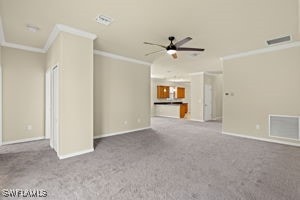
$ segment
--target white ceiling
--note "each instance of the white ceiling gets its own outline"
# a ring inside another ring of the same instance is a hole
[[[7,42],[15,43],[39,48],[43,48],[55,24],[63,24],[96,34],[98,38],[94,42],[95,49],[104,51],[148,62],[153,62],[152,71],[153,76],[183,77],[192,72],[221,70],[220,57],[237,53],[266,47],[265,41],[279,36],[292,35],[295,41],[299,39],[299,9],[298,0],[190,0],[186,1],[178,0],[87,0],[83,1],[65,0],[0,0],[0,14],[2,20],[5,38]],[[165,53],[154,54],[146,57],[145,54],[159,49],[159,47],[143,45],[144,41],[153,42],[167,45],[170,34],[174,36],[179,40],[188,36],[194,39],[185,45],[189,47],[200,47],[207,50],[194,57],[191,52],[178,52],[178,59],[175,60]],[[112,24],[108,26],[97,24],[94,20],[99,13],[112,17],[114,20]],[[40,31],[33,33],[26,30],[27,23],[40,27]]]

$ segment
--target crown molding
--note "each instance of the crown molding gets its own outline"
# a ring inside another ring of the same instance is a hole
[[[55,25],[52,31],[49,36],[47,41],[44,47],[45,52],[49,51],[48,50],[51,46],[60,32],[59,27],[58,29],[57,25]]]
[[[152,64],[147,62],[146,62],[131,58],[114,54],[107,52],[98,50],[94,50],[94,54],[97,55],[99,55],[107,57],[114,59],[126,61],[139,64],[150,66]]]
[[[43,49],[32,47],[24,45],[17,44],[13,43],[4,42],[3,41],[2,46],[7,47],[18,49],[28,51],[40,53],[45,53],[47,52]]]
[[[89,39],[94,40],[98,37],[96,36],[98,35],[91,33],[78,29],[65,25],[61,24],[57,24],[56,27],[62,32],[64,32],[79,36]]]
[[[84,31],[68,26],[61,24],[56,24],[53,29],[49,36],[47,41],[43,49],[39,48],[32,47],[24,45],[7,42],[5,40],[2,21],[1,16],[0,17],[0,45],[2,46],[14,48],[23,50],[41,53],[46,53],[50,47],[53,43],[60,32],[64,32],[68,33],[82,37],[89,39],[94,40],[98,37],[96,36],[98,35]]]
[[[205,75],[214,76],[223,75],[223,71],[222,73],[217,73],[219,74],[208,72],[204,72]]]
[[[203,75],[205,73],[203,72],[197,72],[193,73],[189,73],[190,76]]]
[[[97,35],[84,31],[66,25],[60,24],[56,24],[53,29],[49,36],[47,41],[44,47],[45,52],[49,51],[48,50],[51,46],[60,32],[64,32],[69,33],[73,35],[75,35],[89,39],[94,40],[97,38]]]
[[[271,52],[277,51],[281,50],[295,47],[299,47],[300,45],[300,41],[296,41],[296,42],[289,43],[275,46],[273,46],[265,48],[240,53],[227,56],[221,57],[221,61],[234,59],[237,58],[246,57],[248,56],[261,54]]]
[[[95,40],[97,37],[97,35],[88,32],[73,28],[72,27],[61,24],[56,24],[53,29],[49,36],[47,41],[43,49],[13,43],[5,42],[5,38],[3,32],[3,28],[1,18],[0,16],[0,43],[2,46],[14,48],[28,51],[42,53],[46,53],[53,43],[59,34],[60,32],[64,32],[83,37],[88,39]],[[114,54],[107,52],[96,50],[94,50],[94,54],[112,58],[114,59],[126,61],[139,64],[150,66],[152,64],[150,63],[131,58]]]

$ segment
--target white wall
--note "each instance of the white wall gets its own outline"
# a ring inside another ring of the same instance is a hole
[[[298,33],[300,39],[300,0],[298,0]]]
[[[59,75],[59,150],[58,154],[63,157],[73,153],[84,151],[88,151],[93,149],[93,40],[61,32],[47,53],[47,68],[52,67],[58,63]]]
[[[94,136],[101,136],[138,129],[146,128],[150,127],[150,66],[147,66],[130,62],[118,60],[98,55],[94,55],[94,60]]]
[[[2,73],[3,95],[3,142],[10,142],[27,139],[44,137],[44,79],[45,59],[45,55],[40,53],[35,53],[6,47],[2,47],[1,55],[2,59]]]
[[[212,89],[212,119],[220,119],[222,118],[223,96],[223,74],[206,74],[205,72],[204,77],[204,84],[206,84],[211,85]]]
[[[191,117],[192,120],[200,121],[204,121],[204,89],[204,85],[207,84],[212,86],[212,119],[221,119],[222,117],[223,101],[222,96],[223,98],[223,76],[222,74],[216,75],[218,74],[211,75],[203,72],[198,74],[194,75],[191,76]]]
[[[204,102],[203,101],[204,77],[204,73],[202,73],[200,74],[191,76],[191,120],[201,121],[205,120],[203,118],[203,106]]]
[[[287,115],[300,115],[300,47],[295,47],[287,49],[232,59],[228,60],[224,60],[224,91],[233,95],[224,96],[223,131],[248,136],[270,139],[268,135],[268,114]],[[257,124],[261,127],[259,129],[255,128]],[[300,143],[294,140],[289,142]]]

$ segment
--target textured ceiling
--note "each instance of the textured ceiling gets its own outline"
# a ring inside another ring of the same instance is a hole
[[[152,67],[152,74],[167,76],[183,76],[190,72],[221,70],[220,57],[232,54],[266,47],[265,40],[291,34],[294,39],[298,39],[299,14],[298,0],[209,0],[190,0],[186,1],[178,0],[128,0],[124,1],[118,0],[41,0],[0,0],[0,15],[2,19],[6,42],[15,43],[34,47],[43,48],[55,24],[63,24],[97,34],[98,38],[94,42],[95,49],[154,63]],[[179,40],[189,35],[194,39],[185,46],[206,48],[206,51],[196,56],[191,53],[178,53],[178,59],[174,60],[164,53],[160,53],[145,57],[144,54],[160,49],[159,47],[143,45],[144,41],[168,44],[168,38],[171,34]],[[112,24],[108,26],[97,24],[94,20],[99,13],[112,17],[114,20]],[[30,24],[40,27],[40,31],[33,33],[26,30],[26,24]]]

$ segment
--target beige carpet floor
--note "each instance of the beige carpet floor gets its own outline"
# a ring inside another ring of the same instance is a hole
[[[215,122],[204,123],[164,118],[152,118],[152,129],[95,140],[95,152],[59,161],[54,151],[50,148],[48,140],[12,145],[0,146],[0,189],[8,188],[31,189],[45,189],[48,195],[46,199],[72,200],[79,199],[124,200],[242,200],[300,200],[300,148],[239,138],[220,134],[222,124]],[[13,199],[4,197],[0,195],[0,199]]]

